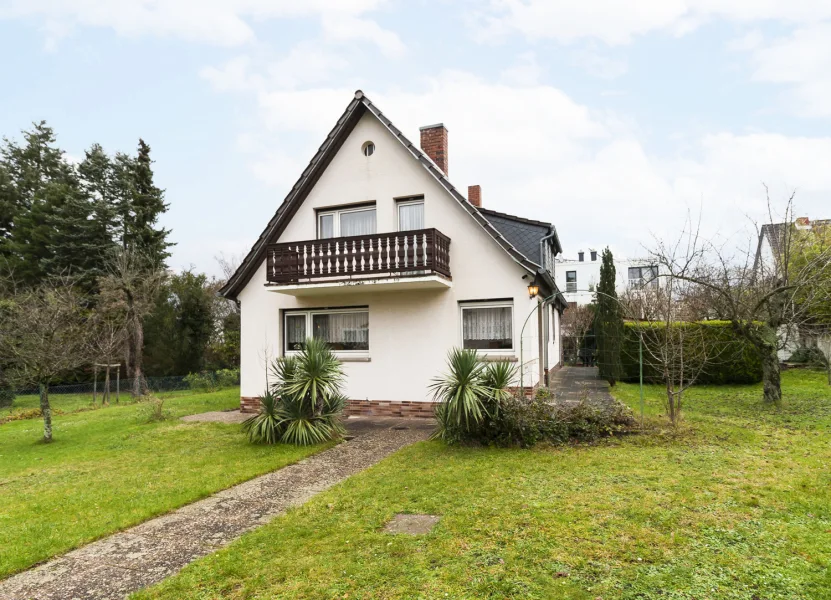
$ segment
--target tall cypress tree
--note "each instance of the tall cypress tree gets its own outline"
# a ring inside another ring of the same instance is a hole
[[[600,279],[597,289],[597,305],[595,323],[598,357],[598,364],[600,376],[608,381],[613,386],[622,375],[621,351],[621,340],[623,333],[623,322],[621,308],[615,289],[616,273],[612,253],[608,247],[603,252],[600,273]]]

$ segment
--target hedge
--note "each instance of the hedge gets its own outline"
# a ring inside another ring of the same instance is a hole
[[[708,341],[720,346],[721,351],[717,359],[707,365],[695,382],[701,384],[744,384],[757,383],[762,380],[762,364],[757,351],[749,344],[735,334],[729,321],[701,321],[685,323],[681,326],[692,328],[701,328]],[[624,372],[622,380],[628,382],[639,382],[639,328],[661,328],[666,326],[662,323],[645,323],[625,322],[624,327],[624,339],[621,349],[621,358]],[[656,383],[663,381],[660,372],[660,365],[656,365],[645,348],[643,372],[645,382]],[[645,336],[644,343],[648,343],[649,336]]]

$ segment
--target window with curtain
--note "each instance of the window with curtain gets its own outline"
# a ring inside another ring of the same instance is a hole
[[[285,321],[285,331],[284,333],[285,347],[286,352],[295,351],[300,351],[304,348],[306,337],[306,324],[307,318],[304,313],[296,314],[286,314]]]
[[[374,206],[360,209],[340,209],[318,213],[318,239],[366,235],[377,233],[376,220],[376,210]]]
[[[577,292],[577,271],[566,271],[566,292]]]
[[[369,349],[368,310],[339,310],[315,310],[285,313],[285,352],[291,352],[303,350],[305,340],[309,335],[327,342],[333,350],[347,352],[353,351],[366,353]]]
[[[508,303],[490,303],[486,304],[461,304],[462,330],[462,336],[463,348],[490,351],[508,351],[513,349],[513,332],[512,305]]]
[[[398,203],[398,231],[411,231],[424,229],[424,203],[422,199],[417,201],[403,201]]]

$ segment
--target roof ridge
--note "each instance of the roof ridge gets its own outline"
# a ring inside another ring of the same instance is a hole
[[[552,227],[554,225],[550,222],[546,222],[510,214],[495,210],[481,207],[477,207],[479,211],[488,214],[495,216],[503,217],[519,221],[530,224]]]

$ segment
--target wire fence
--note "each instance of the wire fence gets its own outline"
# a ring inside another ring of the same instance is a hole
[[[91,382],[49,386],[48,393],[51,407],[57,411],[72,412],[97,407],[106,404],[114,404],[132,402],[136,400],[133,394],[135,379],[129,378],[120,378],[112,373],[108,383],[100,373],[98,380]],[[160,397],[167,397],[199,393],[206,393],[239,386],[239,369],[229,369],[212,372],[195,373],[184,376],[148,377],[143,378],[142,393]],[[6,389],[0,398],[0,416],[36,410],[40,407],[40,391],[38,387],[27,387],[10,391]]]

